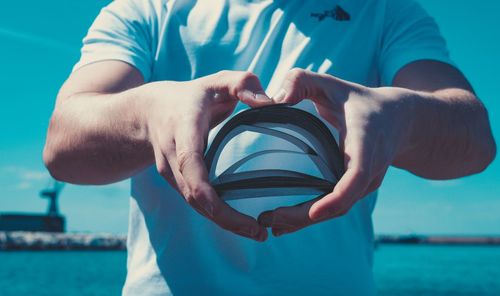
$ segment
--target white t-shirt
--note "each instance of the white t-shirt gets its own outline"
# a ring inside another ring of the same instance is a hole
[[[247,70],[257,74],[270,96],[277,91],[287,71],[295,67],[332,75],[371,87],[390,85],[397,71],[412,61],[430,59],[450,63],[445,42],[432,18],[413,0],[189,0],[118,0],[103,9],[85,37],[81,59],[74,69],[90,63],[106,60],[120,60],[131,64],[141,72],[146,82],[161,80],[189,80],[224,70]],[[343,217],[309,227],[296,233],[258,243],[222,230],[195,212],[151,167],[132,178],[128,243],[128,272],[123,295],[261,295],[265,294],[284,295],[322,294],[335,295],[371,295],[375,293],[372,271],[373,233],[371,217],[376,197],[374,193],[359,202]],[[296,202],[298,198],[260,198],[228,202],[232,206],[254,216],[262,210]],[[250,149],[253,139],[243,139],[233,145],[240,150]],[[302,102],[298,107],[318,115],[310,102]],[[246,107],[240,104],[238,110]]]

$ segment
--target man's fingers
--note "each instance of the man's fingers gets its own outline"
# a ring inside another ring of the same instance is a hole
[[[245,215],[237,211],[221,200],[219,200],[220,204],[218,212],[214,215],[213,220],[216,223],[221,227],[225,229],[252,239],[259,241],[265,241],[267,237],[267,232],[266,228],[262,226],[253,218],[247,215]]]
[[[247,80],[244,84],[238,86],[237,96],[239,100],[245,104],[249,105],[251,107],[259,107],[269,105],[274,103],[265,92],[262,87],[259,80],[256,76],[250,76],[251,78]]]
[[[215,90],[219,92],[227,92],[231,98],[239,100],[252,107],[258,107],[273,104],[273,101],[268,96],[262,86],[258,77],[254,74],[250,72],[240,71],[222,71],[212,76],[213,81],[212,84]]]
[[[232,79],[231,84],[229,88],[231,92],[237,96],[242,102],[249,105],[253,107],[272,103],[271,99],[267,95],[260,82],[259,78],[254,74],[250,72],[235,72],[231,74]]]
[[[334,188],[333,192],[316,202],[311,208],[309,212],[309,217],[315,221],[321,220],[327,217],[331,218],[341,216],[347,213],[354,203],[361,198],[370,182],[368,174],[362,170],[354,169],[348,169],[344,175]]]
[[[291,233],[320,221],[313,221],[309,216],[309,210],[314,203],[322,197],[317,198],[294,206],[280,207],[274,210],[261,213],[258,218],[260,224],[266,227],[272,227],[272,235],[279,236],[286,233]]]
[[[158,173],[173,187],[178,191],[179,191],[179,189],[176,181],[167,159],[163,154],[160,148],[156,149],[154,149],[154,153],[156,166]]]
[[[339,182],[332,193],[298,205],[290,207],[280,207],[273,211],[268,211],[264,212],[259,216],[258,220],[260,224],[266,227],[272,227],[272,231],[273,235],[278,236],[297,231],[305,227],[333,218],[341,216],[347,213],[352,206],[358,199],[356,197],[359,193],[365,191],[356,188],[365,187],[367,182],[363,179],[359,179],[360,176],[353,170],[347,172]]]
[[[372,180],[371,173],[374,156],[374,151],[371,146],[366,132],[360,129],[350,129],[343,135],[344,159],[346,171],[336,185],[332,193],[327,195],[312,206],[309,213],[310,218],[314,220],[320,220],[324,217],[337,217],[346,214],[353,204],[362,197]]]
[[[189,204],[205,213],[207,217],[224,229],[228,230],[255,240],[262,241],[265,239],[267,231],[261,226],[251,217],[240,213],[232,208],[218,197],[215,191],[208,182],[207,174],[202,155],[198,152],[181,152],[177,154],[180,171],[186,184],[183,194]]]
[[[264,228],[258,224],[256,220],[249,216],[241,214],[232,208],[218,197],[215,191],[208,182],[207,174],[201,154],[194,152],[182,152],[178,154],[179,167],[186,184],[186,188],[183,193],[188,203],[194,207],[201,207],[201,211],[206,213],[207,217],[212,220],[222,228],[259,241],[265,239],[263,232],[267,232]]]
[[[283,83],[281,88],[278,93],[274,95],[272,99],[277,103],[296,104],[302,100],[312,96],[316,96],[321,87],[317,84],[312,72],[305,70],[296,68],[288,72]]]
[[[183,194],[189,204],[198,209],[222,228],[245,236],[260,241],[264,240],[267,232],[265,228],[258,224],[256,220],[249,216],[240,213],[229,206],[218,197],[215,191],[209,183],[207,170],[203,158],[203,136],[202,128],[195,125],[188,125],[193,128],[185,128],[176,138],[176,153],[179,170],[185,183],[185,187]]]
[[[186,185],[182,193],[190,205],[195,202],[204,209],[202,210],[207,213],[209,217],[213,217],[214,208],[216,201],[211,195],[206,193],[206,187],[210,187],[208,180],[208,173],[203,159],[204,143],[204,139],[206,132],[206,123],[196,115],[191,118],[187,118],[186,122],[182,122],[179,129],[176,132],[175,139],[175,149],[178,169],[184,180]]]
[[[273,211],[268,211],[264,212],[259,216],[258,220],[260,224],[266,227],[272,227],[272,231],[275,236],[279,236],[286,233],[290,233],[296,231],[313,224],[344,215],[348,212],[355,202],[361,198],[369,184],[368,177],[353,168],[346,172],[342,178],[337,184],[332,193],[298,205],[290,207],[280,207]]]
[[[181,193],[184,186],[184,182],[181,175],[178,171],[178,169],[176,165],[175,152],[173,141],[166,140],[171,143],[170,145],[166,144],[163,148],[158,146],[153,149],[155,158],[156,167],[159,174],[176,190]]]
[[[284,81],[280,90],[271,98],[277,103],[282,103],[295,104],[305,99],[310,99],[317,104],[324,105],[331,105],[338,98],[345,98],[348,90],[352,86],[348,83],[342,80],[332,76],[324,74],[319,74],[303,69],[296,68],[289,71]]]

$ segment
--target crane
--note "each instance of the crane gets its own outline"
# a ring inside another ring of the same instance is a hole
[[[48,205],[47,214],[49,216],[59,216],[58,202],[57,201],[58,197],[60,193],[64,187],[65,183],[53,179],[50,183],[51,183],[49,187],[40,191],[40,197],[45,198],[47,198],[49,203]]]
[[[51,180],[48,186],[39,193],[40,197],[48,199],[48,204],[47,213],[43,214],[37,213],[15,212],[16,213],[0,213],[0,231],[17,231],[40,232],[65,232],[65,217],[60,214],[58,206],[58,198],[65,184],[56,180]]]

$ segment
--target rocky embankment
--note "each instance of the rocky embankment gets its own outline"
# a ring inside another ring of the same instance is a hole
[[[66,233],[23,232],[0,232],[0,250],[126,250],[126,236],[107,234]]]
[[[126,250],[126,236],[122,235],[104,234],[76,233],[55,233],[33,232],[0,232],[0,251],[19,250]],[[379,235],[376,239],[376,244],[419,244],[442,245],[491,245],[500,246],[500,237],[469,237],[447,236],[415,236],[411,235],[403,236]]]

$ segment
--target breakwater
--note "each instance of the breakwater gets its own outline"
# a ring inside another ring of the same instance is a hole
[[[58,233],[36,232],[0,232],[0,250],[126,250],[126,236],[122,235],[104,234],[76,233]]]
[[[0,250],[85,250],[126,250],[126,235],[82,233],[58,233],[36,232],[0,232]],[[375,241],[376,245],[383,244],[418,244],[441,245],[491,245],[500,246],[500,237],[486,236],[428,236],[406,235],[378,235]]]

